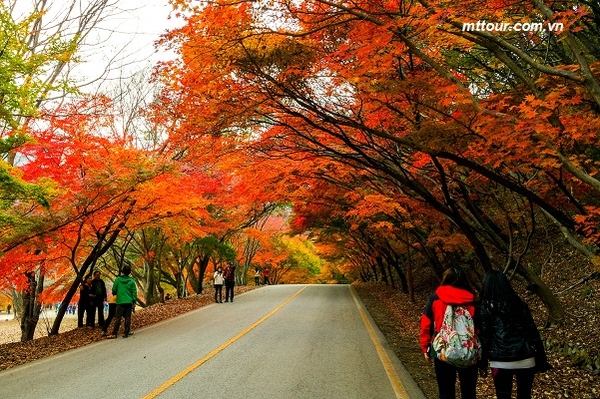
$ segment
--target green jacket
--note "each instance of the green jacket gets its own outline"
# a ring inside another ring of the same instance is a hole
[[[115,280],[112,289],[112,294],[117,296],[116,304],[118,305],[130,303],[134,305],[137,298],[137,290],[135,281],[132,277],[128,276],[118,276]]]

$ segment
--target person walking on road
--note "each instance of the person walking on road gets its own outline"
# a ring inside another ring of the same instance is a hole
[[[513,378],[516,377],[517,393],[517,399],[530,399],[532,395],[532,388],[536,372],[543,372],[553,368],[548,362],[540,335],[527,305],[514,290],[502,271],[492,270],[486,273],[483,280],[481,292],[481,331],[480,338],[482,343],[485,365],[489,359],[497,398],[502,399],[510,399],[512,394]]]
[[[124,333],[123,337],[126,338],[131,334],[131,317],[137,298],[137,290],[135,280],[130,276],[131,272],[131,268],[128,265],[123,268],[123,274],[115,279],[112,290],[112,294],[117,296],[116,303],[117,305],[116,310],[115,321],[111,335],[107,336],[108,339],[112,339],[116,338],[120,327],[121,318],[124,318]]]
[[[226,289],[226,298],[225,302],[234,302],[234,296],[235,274],[235,267],[232,261],[228,261],[228,264],[224,272],[225,283]]]
[[[95,271],[93,274],[93,278],[91,282],[90,297],[91,303],[90,312],[91,322],[91,326],[94,327],[96,316],[96,311],[98,314],[98,326],[103,329],[104,323],[104,305],[107,299],[107,294],[105,282],[101,279],[101,275],[100,271]]]
[[[269,270],[266,266],[263,270],[263,283],[264,285],[268,285],[270,284],[269,277]]]
[[[11,312],[12,307],[11,304],[8,304],[7,307],[7,314],[10,314]]]
[[[255,286],[259,286],[260,285],[260,281],[261,273],[259,269],[257,267],[255,270],[254,278]]]
[[[448,305],[461,305],[465,307],[473,318],[477,318],[475,306],[475,295],[469,288],[465,274],[460,269],[453,267],[445,271],[440,285],[429,299],[421,318],[420,343],[425,359],[429,361],[433,358],[435,372],[440,399],[455,399],[455,386],[457,373],[460,383],[461,399],[476,399],[476,389],[478,374],[478,365],[463,367],[454,366],[437,358],[432,347],[433,338],[437,335],[443,322]]]
[[[218,267],[213,276],[213,282],[215,290],[215,302],[218,303],[222,303],[222,290],[224,282],[224,277],[222,269],[222,267]]]
[[[90,300],[91,280],[92,276],[87,274],[81,284],[79,292],[78,309],[78,328],[84,327],[84,314],[86,319],[86,326],[91,326],[92,320],[90,317],[90,310],[91,304]]]

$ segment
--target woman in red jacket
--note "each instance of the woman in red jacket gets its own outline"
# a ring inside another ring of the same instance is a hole
[[[476,316],[475,295],[469,288],[465,274],[460,269],[452,267],[446,270],[443,275],[441,284],[430,298],[426,306],[421,319],[420,344],[425,357],[429,361],[433,358],[440,399],[455,399],[455,386],[457,373],[459,378],[462,399],[475,399],[478,373],[477,365],[464,368],[453,366],[436,358],[431,346],[432,340],[438,332],[443,320],[447,305],[464,305],[475,320]]]

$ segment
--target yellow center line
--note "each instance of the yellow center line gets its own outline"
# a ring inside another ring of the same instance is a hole
[[[378,338],[374,328],[358,300],[355,292],[352,286],[350,286],[350,290],[360,315],[373,342],[381,362],[386,372],[387,376],[398,399],[409,399],[409,396],[394,367],[383,346]]]
[[[186,368],[174,376],[149,394],[143,397],[142,399],[153,399],[180,380],[216,355],[230,345],[239,339],[266,320],[286,305],[308,287],[305,286],[277,307],[275,308],[263,317],[241,332],[217,348],[201,359]]]

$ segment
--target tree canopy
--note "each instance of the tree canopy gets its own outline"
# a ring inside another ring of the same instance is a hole
[[[557,297],[546,287],[531,247],[552,229],[590,260],[583,268],[597,271],[600,215],[598,168],[600,113],[599,7],[594,2],[482,2],[415,1],[207,1],[171,1],[185,24],[164,34],[157,47],[178,54],[175,59],[157,64],[149,81],[140,78],[127,88],[128,94],[152,91],[151,99],[141,95],[124,105],[125,92],[86,93],[72,89],[68,78],[47,80],[49,70],[75,61],[80,41],[52,35],[43,51],[32,53],[26,43],[41,15],[35,12],[18,23],[6,7],[0,8],[5,51],[1,53],[0,116],[3,127],[0,150],[6,157],[0,168],[1,275],[4,288],[26,289],[32,273],[47,277],[43,301],[60,299],[65,310],[84,274],[99,269],[116,276],[124,265],[133,265],[143,306],[161,301],[166,289],[180,296],[201,291],[212,270],[227,259],[238,263],[237,280],[244,284],[256,269],[269,268],[274,282],[348,282],[356,279],[384,281],[411,292],[413,273],[431,273],[438,278],[449,264],[460,264],[476,282],[486,269],[502,269],[536,293],[548,308],[551,321],[560,322],[564,314]],[[464,29],[480,21],[509,26],[539,24],[539,30]],[[65,101],[40,103],[50,91],[72,92]]]

